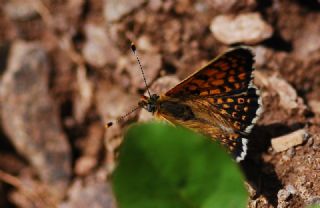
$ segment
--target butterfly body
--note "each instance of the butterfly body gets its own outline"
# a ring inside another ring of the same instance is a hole
[[[253,69],[253,55],[250,49],[239,47],[225,53],[210,62],[204,67],[194,73],[177,85],[163,95],[154,94],[149,97],[144,96],[138,105],[155,115],[155,117],[165,120],[175,125],[180,125],[191,129],[208,136],[226,146],[229,151],[233,153],[237,161],[243,160],[246,154],[247,148],[247,137],[262,111],[262,105],[259,92],[252,82],[253,77],[252,73]]]

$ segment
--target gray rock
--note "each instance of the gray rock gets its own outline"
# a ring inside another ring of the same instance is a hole
[[[19,153],[29,161],[36,171],[42,181],[46,184],[50,185],[52,191],[56,198],[61,198],[68,185],[71,174],[71,154],[67,139],[61,127],[58,110],[53,104],[54,102],[49,95],[48,85],[49,67],[46,52],[38,45],[34,43],[15,42],[11,50],[8,66],[4,74],[0,88],[0,94],[2,102],[1,114],[1,118],[4,130],[8,137]]]

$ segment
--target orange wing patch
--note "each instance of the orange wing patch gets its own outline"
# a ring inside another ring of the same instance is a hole
[[[202,100],[210,104],[212,109],[224,116],[227,121],[232,125],[234,129],[240,132],[249,133],[251,129],[251,125],[253,121],[257,115],[257,112],[261,106],[260,96],[255,88],[249,88],[246,93],[241,93],[241,94],[226,96],[219,97],[197,98],[194,99],[198,100]]]
[[[165,95],[172,97],[197,96],[219,95],[236,94],[245,91],[248,87],[251,77],[253,61],[253,55],[249,49],[243,48],[236,48],[218,57],[212,61],[206,66],[202,68],[198,71],[167,92]]]

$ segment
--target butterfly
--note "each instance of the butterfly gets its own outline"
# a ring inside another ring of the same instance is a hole
[[[254,56],[250,49],[243,47],[236,47],[222,54],[211,61],[205,66],[198,70],[174,87],[165,93],[160,95],[156,94],[151,94],[148,90],[149,96],[142,96],[138,106],[153,114],[155,117],[173,124],[183,126],[205,135],[213,139],[218,141],[230,151],[238,162],[245,158],[247,151],[248,136],[262,112],[262,103],[259,91],[253,83]],[[132,50],[135,51],[134,45]],[[140,62],[137,57],[140,66]]]

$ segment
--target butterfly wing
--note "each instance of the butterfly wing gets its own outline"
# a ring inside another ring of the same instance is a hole
[[[261,112],[260,107],[261,105],[259,95],[253,90],[248,90],[248,92],[226,97],[194,99],[185,99],[166,97],[161,97],[159,101],[159,108],[155,115],[157,117],[168,121],[176,125],[181,125],[208,136],[224,145],[235,157],[237,161],[243,160],[246,154],[247,148],[247,136],[254,124],[257,120]]]
[[[182,97],[216,95],[222,96],[220,95],[236,94],[247,90],[249,84],[252,78],[253,65],[254,61],[252,52],[247,48],[242,47],[238,47],[229,51],[214,59],[205,66],[193,74],[176,86],[170,90],[164,95],[174,97]]]
[[[227,147],[235,156],[238,161],[243,160],[247,149],[246,145],[247,141],[246,137],[257,120],[262,110],[259,92],[252,83],[253,59],[253,55],[250,50],[243,48],[237,48],[223,54],[167,92],[165,95],[160,98],[160,106],[157,115],[175,124],[185,126],[207,135],[219,141]]]

